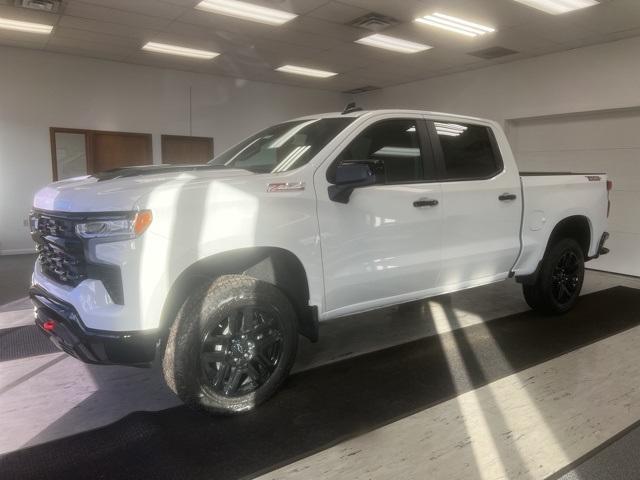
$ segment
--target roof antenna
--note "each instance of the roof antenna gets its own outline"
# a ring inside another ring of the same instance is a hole
[[[346,114],[359,111],[362,111],[362,108],[358,107],[357,107],[355,102],[351,102],[349,103],[348,103],[342,113],[343,115]]]

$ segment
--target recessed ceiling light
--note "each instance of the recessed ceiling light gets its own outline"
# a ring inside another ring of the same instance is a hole
[[[434,13],[434,14],[416,18],[415,21],[421,23],[426,24],[454,32],[471,37],[474,37],[485,34],[495,32],[494,28],[475,23],[455,17],[439,13]]]
[[[433,47],[426,45],[408,41],[386,35],[378,34],[374,34],[355,41],[358,43],[398,52],[405,53],[415,53],[427,50]]]
[[[515,1],[546,12],[554,15],[566,13],[572,11],[589,7],[599,4],[601,2],[594,0],[515,0]]]
[[[13,20],[5,18],[0,18],[0,28],[5,29],[30,33],[47,34],[51,33],[53,26],[43,24],[28,22]]]
[[[183,56],[201,59],[212,59],[219,55],[219,53],[211,51],[195,49],[161,43],[149,42],[142,47],[143,50],[167,54]]]
[[[292,13],[236,0],[202,0],[195,8],[211,12],[243,19],[271,25],[281,25],[298,16]]]
[[[296,74],[310,76],[320,78],[325,78],[332,77],[338,74],[334,72],[326,71],[304,67],[291,65],[285,65],[280,67],[276,68],[277,71]]]

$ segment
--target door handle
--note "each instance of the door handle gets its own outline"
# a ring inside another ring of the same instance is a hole
[[[425,207],[433,207],[438,205],[439,204],[438,200],[433,199],[429,199],[423,198],[424,199],[420,199],[413,202],[413,206],[418,208]]]
[[[517,195],[512,193],[503,193],[497,198],[501,201],[511,201],[516,199],[517,197]]]

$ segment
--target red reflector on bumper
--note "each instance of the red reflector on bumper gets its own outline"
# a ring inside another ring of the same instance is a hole
[[[49,321],[45,321],[42,325],[42,328],[47,331],[53,331],[53,330],[55,326],[55,322],[52,320],[47,320]]]

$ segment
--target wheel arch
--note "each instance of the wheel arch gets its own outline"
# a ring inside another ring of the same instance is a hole
[[[592,228],[590,220],[585,215],[572,215],[563,219],[556,223],[548,238],[543,254],[539,261],[535,271],[528,275],[516,276],[516,281],[525,284],[532,284],[536,282],[542,262],[550,248],[559,240],[565,238],[575,239],[580,246],[586,261],[589,257],[589,252],[591,244],[591,236]]]
[[[318,315],[316,306],[309,306],[310,295],[308,278],[304,266],[298,257],[290,251],[279,247],[251,247],[222,252],[199,260],[184,270],[173,283],[162,309],[160,325],[163,332],[168,331],[180,308],[191,292],[203,283],[227,274],[244,274],[272,284],[281,289],[290,300],[297,314],[299,333],[314,342],[318,340]]]

